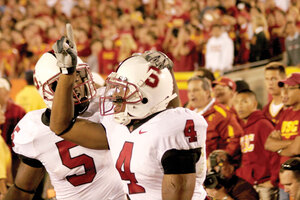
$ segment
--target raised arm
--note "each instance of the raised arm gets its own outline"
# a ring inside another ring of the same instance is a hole
[[[71,126],[72,120],[74,116],[74,111],[73,94],[72,92],[75,79],[75,73],[73,74],[67,75],[61,74],[57,85],[53,101],[53,107],[52,105],[50,124],[50,129],[57,134],[59,134],[68,129],[69,126]]]
[[[56,87],[52,106],[50,122],[50,129],[58,135],[77,144],[88,148],[99,149],[108,149],[108,144],[105,130],[101,124],[95,123],[87,120],[81,119],[76,119],[77,115],[75,117],[74,110],[73,89],[76,75],[77,59],[76,45],[75,45],[71,26],[67,24],[67,37],[63,37],[54,44],[53,47],[57,60],[57,65],[60,69],[61,73],[58,83]]]

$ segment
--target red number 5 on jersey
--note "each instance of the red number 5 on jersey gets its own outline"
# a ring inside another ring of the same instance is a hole
[[[66,178],[73,186],[77,186],[82,185],[87,183],[91,183],[96,175],[96,170],[93,158],[85,154],[80,155],[72,158],[69,150],[74,147],[79,146],[69,141],[62,140],[62,141],[57,142],[56,145],[59,151],[59,154],[61,158],[63,165],[71,169],[81,166],[83,166],[85,171],[85,173],[80,175],[73,174],[66,177]]]
[[[145,189],[141,186],[136,183],[138,183],[136,179],[135,174],[130,171],[130,164],[132,155],[133,143],[131,142],[125,142],[121,151],[118,159],[116,165],[117,170],[118,170],[122,180],[129,180],[130,182],[128,185],[129,194],[141,193],[145,193]],[[124,171],[122,171],[122,165],[124,165]]]

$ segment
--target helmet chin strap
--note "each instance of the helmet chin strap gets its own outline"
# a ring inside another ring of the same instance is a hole
[[[118,123],[122,124],[126,126],[127,125],[131,122],[131,118],[129,117],[127,112],[119,112],[121,113],[114,114],[114,120]]]
[[[164,110],[160,108],[160,107],[165,104],[168,103],[173,100],[173,99],[177,97],[177,95],[178,94],[174,93],[173,94],[162,101],[151,109],[151,114],[154,113],[158,112],[162,110]]]

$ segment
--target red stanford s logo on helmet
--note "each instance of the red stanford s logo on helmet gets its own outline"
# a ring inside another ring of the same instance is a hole
[[[167,68],[161,69],[158,68],[148,61],[141,55],[135,55],[123,61],[119,66],[117,72],[114,72],[109,75],[106,81],[106,90],[103,97],[100,100],[100,112],[102,116],[114,114],[114,117],[117,122],[127,125],[132,119],[142,119],[155,113],[166,109],[169,102],[178,95],[173,94],[173,80],[171,74]]]

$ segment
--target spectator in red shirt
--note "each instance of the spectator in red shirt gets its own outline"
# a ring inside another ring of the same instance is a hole
[[[237,55],[235,55],[235,63],[238,64],[243,64],[248,62],[250,53],[250,40],[253,34],[252,31],[251,26],[249,22],[250,20],[250,16],[248,12],[244,11],[243,11],[241,12],[240,12],[237,18],[237,22],[238,26],[237,31],[236,37],[237,36],[235,43],[236,51],[237,51]]]
[[[177,41],[174,47],[172,47],[171,52],[173,57],[174,65],[174,71],[193,71],[196,69],[198,60],[198,53],[196,50],[196,45],[190,38],[190,32],[187,26],[182,26],[184,27],[179,28],[178,34]]]
[[[226,14],[234,17],[235,19],[237,16],[239,11],[238,10],[236,6],[236,0],[224,0],[220,2],[222,3],[221,4],[226,10]]]
[[[85,58],[86,58],[91,54],[90,41],[88,37],[88,33],[82,28],[80,28],[75,31],[75,36],[77,40],[78,41],[76,45],[77,45],[78,56],[79,56],[84,59]]]
[[[118,54],[117,50],[112,47],[114,46],[112,40],[108,38],[105,38],[103,42],[103,48],[99,53],[99,60],[98,58],[99,64],[99,73],[102,74],[108,74],[114,71],[118,63]]]
[[[265,148],[271,151],[276,152],[281,155],[280,160],[280,164],[281,164],[288,160],[290,156],[294,156],[298,155],[296,146],[292,146],[297,140],[299,143],[300,129],[299,124],[300,118],[300,73],[293,73],[289,78],[279,81],[278,85],[282,88],[281,91],[285,96],[286,100],[285,104],[290,107],[284,111],[279,120],[276,126],[276,130],[271,133],[268,138],[265,144]],[[280,185],[280,200],[288,199],[288,194],[283,190],[283,186]]]
[[[26,113],[24,109],[13,102],[9,97],[11,86],[10,82],[6,79],[4,78],[0,78],[0,110],[1,108],[0,117],[0,122],[5,122],[0,124],[0,129],[2,132],[2,136],[7,144],[10,148],[10,150],[12,146],[12,142],[11,135],[13,132],[16,125],[22,118]],[[12,151],[12,169],[13,177],[15,177],[17,169],[19,164],[19,160],[16,154]]]
[[[228,108],[228,109],[233,111],[235,113],[233,106],[233,101],[236,89],[236,83],[232,80],[229,78],[222,76],[224,77],[221,77],[212,83],[214,96],[218,102],[222,104]]]
[[[194,108],[196,112],[203,115],[206,120],[208,124],[207,133],[206,148],[206,152],[207,156],[214,150],[218,149],[222,149],[227,151],[233,157],[239,154],[240,148],[239,139],[243,131],[236,119],[229,110],[226,109],[226,107],[216,101],[211,95],[211,90],[212,90],[210,82],[207,78],[199,77],[193,77],[188,80],[188,97],[190,105]]]
[[[234,105],[238,115],[242,122],[242,125],[244,132],[240,140],[242,155],[241,167],[237,171],[237,175],[252,184],[259,194],[261,200],[276,199],[278,191],[276,187],[278,178],[278,171],[275,166],[279,166],[279,156],[275,153],[268,151],[264,149],[264,144],[268,136],[274,129],[274,127],[270,121],[266,119],[266,118],[260,110],[257,110],[257,101],[255,93],[250,90],[241,90],[236,96]]]
[[[265,79],[265,83],[268,94],[270,94],[272,98],[268,103],[268,104],[263,107],[262,111],[265,116],[274,124],[278,123],[279,118],[283,111],[284,107],[282,100],[281,93],[280,89],[278,85],[278,81],[284,79],[286,76],[285,72],[285,68],[281,63],[277,62],[272,62],[267,65],[266,64],[264,75]]]

